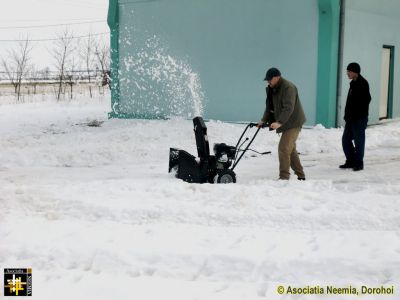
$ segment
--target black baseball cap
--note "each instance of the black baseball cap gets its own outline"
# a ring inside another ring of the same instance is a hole
[[[269,69],[268,68],[268,72],[267,70],[264,80],[265,81],[270,81],[273,77],[280,76],[281,76],[281,73],[277,68],[273,67]]]

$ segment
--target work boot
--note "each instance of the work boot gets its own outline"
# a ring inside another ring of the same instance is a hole
[[[339,166],[339,168],[344,169],[354,168],[355,166],[356,165],[352,162],[350,162],[346,160],[347,161],[343,164]]]
[[[359,171],[363,170],[363,163],[359,163],[361,164],[355,164],[353,168],[353,171]]]

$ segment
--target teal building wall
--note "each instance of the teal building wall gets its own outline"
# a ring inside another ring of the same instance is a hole
[[[340,42],[340,14],[342,1],[338,0],[319,0],[319,19],[318,26],[319,30],[318,37],[318,58],[316,107],[316,118],[315,123],[330,127],[336,126],[337,113],[337,93],[339,52]]]
[[[269,67],[278,67],[284,76],[297,85],[309,125],[320,123],[328,127],[343,125],[343,115],[349,83],[345,71],[348,63],[354,61],[360,63],[363,75],[369,80],[373,100],[370,106],[370,124],[377,123],[379,119],[379,106],[381,53],[383,45],[394,46],[393,83],[391,118],[400,117],[400,66],[397,60],[400,54],[400,37],[398,33],[400,26],[400,1],[394,0],[224,0],[110,0],[108,22],[111,29],[112,83],[112,102],[111,117],[130,118],[168,118],[176,115],[189,118],[199,114],[208,119],[217,119],[227,121],[258,121],[265,107],[265,83],[262,78]]]
[[[308,124],[316,124],[317,107],[327,115],[317,121],[324,123],[329,119],[335,119],[335,112],[327,108],[335,104],[335,94],[337,61],[332,65],[329,59],[337,57],[337,37],[319,43],[319,37],[335,34],[338,23],[338,0],[329,1],[319,0],[217,0],[146,0],[110,0],[109,22],[112,34],[114,89],[111,117],[166,118],[175,115],[190,117],[200,113],[207,119],[216,119],[228,121],[256,121],[260,119],[265,106],[265,83],[263,79],[268,67],[279,67],[283,76],[297,85],[306,114]],[[329,81],[328,90],[317,90],[317,83]],[[320,27],[319,20],[321,13],[325,18],[325,23]],[[317,62],[329,60],[321,69]]]

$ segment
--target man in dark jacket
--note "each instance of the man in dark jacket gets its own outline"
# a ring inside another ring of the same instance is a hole
[[[305,180],[305,175],[296,148],[296,141],[299,135],[302,126],[305,122],[306,118],[301,104],[296,86],[292,83],[282,77],[280,71],[275,68],[269,68],[264,79],[267,83],[266,92],[267,92],[266,107],[262,120],[258,123],[258,127],[262,127],[267,123],[272,130],[276,129],[277,133],[282,133],[278,147],[279,161],[279,179],[288,180],[290,176],[290,167],[293,169],[299,180]]]
[[[338,166],[343,169],[351,168],[355,171],[363,170],[364,166],[363,162],[365,145],[365,131],[367,126],[369,105],[371,98],[368,81],[360,74],[361,69],[358,63],[353,62],[348,65],[347,70],[348,79],[351,79],[345,110],[344,120],[346,121],[342,139],[342,145],[346,160],[345,164]]]

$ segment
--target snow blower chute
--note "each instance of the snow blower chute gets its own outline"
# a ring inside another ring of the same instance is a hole
[[[209,145],[207,133],[207,128],[201,116],[193,119],[194,130],[198,154],[198,158],[181,149],[174,148],[170,148],[169,163],[169,172],[175,171],[176,177],[190,183],[236,183],[236,176],[234,169],[241,159],[250,146],[261,128],[259,127],[251,139],[247,138],[241,143],[244,135],[248,129],[257,125],[257,123],[249,123],[246,127],[238,141],[236,146],[230,146],[223,143],[214,144],[214,155],[210,155]],[[258,153],[257,151],[251,150],[260,154],[267,154],[271,152]],[[242,148],[245,143],[244,149]]]

